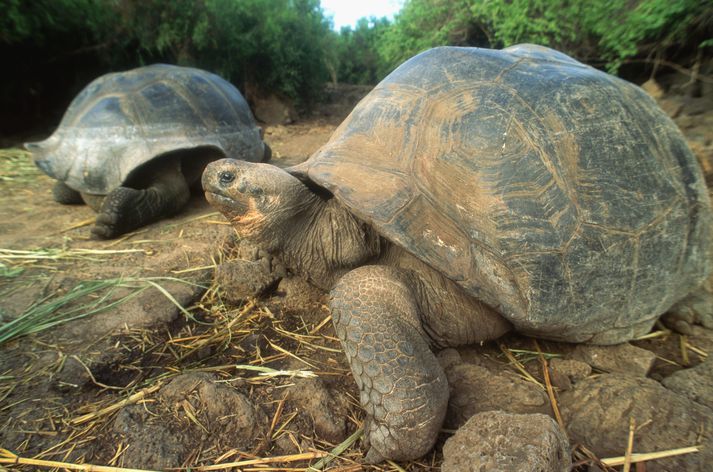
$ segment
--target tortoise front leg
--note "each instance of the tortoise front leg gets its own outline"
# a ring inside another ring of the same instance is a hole
[[[163,218],[175,214],[183,208],[190,198],[190,191],[185,179],[178,166],[155,172],[152,183],[147,189],[137,189],[126,187],[119,187],[110,192],[104,200],[94,225],[91,230],[93,237],[104,239],[112,238]]]
[[[383,266],[364,266],[348,273],[339,281],[331,293],[330,302],[334,324],[360,391],[360,401],[367,414],[365,436],[370,448],[366,456],[366,462],[375,463],[386,459],[407,460],[421,457],[433,447],[445,416],[449,394],[446,377],[429,346],[428,338],[422,328],[412,283],[407,273],[395,268]]]

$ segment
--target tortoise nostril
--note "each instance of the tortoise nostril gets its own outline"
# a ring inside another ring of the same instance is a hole
[[[233,172],[223,171],[218,174],[218,179],[221,184],[228,184],[235,180],[235,175]]]

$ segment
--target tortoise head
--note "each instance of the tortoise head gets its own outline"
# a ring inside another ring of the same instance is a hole
[[[267,243],[285,233],[289,232],[293,223],[317,198],[302,182],[284,170],[269,164],[255,163],[232,159],[223,159],[210,163],[206,168],[201,179],[207,200],[226,216],[241,236]]]
[[[42,172],[51,177],[61,180],[65,179],[70,169],[71,161],[67,159],[59,159],[52,157],[58,146],[58,140],[53,136],[43,141],[23,143],[24,148],[31,153],[35,164]]]

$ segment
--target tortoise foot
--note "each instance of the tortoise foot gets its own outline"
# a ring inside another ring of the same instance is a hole
[[[95,223],[91,230],[92,237],[95,239],[108,239],[113,238],[137,228],[147,223],[142,223],[143,217],[145,213],[144,206],[145,208],[144,196],[147,191],[133,189],[125,187],[119,187],[107,195],[96,218]]]
[[[682,334],[693,334],[693,326],[699,325],[709,329],[713,329],[713,288],[710,280],[702,286],[674,305],[662,318],[662,320],[666,326]]]

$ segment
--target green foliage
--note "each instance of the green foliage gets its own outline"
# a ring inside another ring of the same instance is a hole
[[[336,49],[337,73],[336,81],[354,84],[376,84],[388,71],[384,69],[384,64],[377,52],[378,46],[389,29],[390,23],[387,18],[375,19],[361,18],[353,30],[350,26],[342,27],[339,35],[335,35]]]
[[[585,61],[605,64],[614,73],[626,59],[664,53],[666,49],[676,44],[703,47],[710,44],[713,27],[713,2],[706,0],[591,0],[584,1],[557,0],[408,0],[378,48],[382,60],[393,67],[410,57],[428,48],[441,45],[461,45],[493,47],[498,48],[525,42],[551,46]]]
[[[127,0],[121,4],[122,22],[129,36],[137,38],[141,52],[150,57],[165,57],[169,61],[184,65],[191,65],[214,71],[242,87],[249,86],[280,93],[300,101],[308,102],[316,97],[322,85],[327,79],[327,69],[324,57],[329,26],[321,11],[318,0]]]
[[[317,0],[0,0],[3,14],[0,18],[0,52],[12,56],[5,61],[7,67],[33,56],[34,65],[28,66],[16,65],[29,75],[54,74],[64,60],[67,74],[76,74],[75,82],[85,83],[102,71],[125,69],[159,61],[194,66],[213,71],[232,81],[241,88],[281,94],[297,100],[298,104],[308,104],[317,98],[328,77],[326,56],[331,30]],[[46,89],[54,79],[46,77],[31,79],[40,82],[26,88]],[[22,85],[13,84],[3,101],[12,100]]]
[[[61,110],[81,87],[102,73],[161,61],[199,67],[221,74],[245,92],[274,92],[296,99],[298,105],[308,105],[317,99],[326,80],[365,84],[376,83],[400,63],[426,49],[441,45],[504,47],[525,41],[551,46],[584,61],[605,66],[614,72],[626,61],[661,59],[691,62],[713,45],[713,0],[407,0],[392,23],[385,19],[363,19],[354,27],[334,33],[316,0],[0,0],[0,54],[5,69],[14,71],[0,78],[0,129],[16,128],[23,113],[28,121],[48,120],[47,106]]]
[[[710,42],[713,35],[713,3],[709,0],[641,0],[633,10],[625,11],[626,3],[622,0],[617,21],[613,22],[608,18],[602,1],[598,22],[590,27],[601,39],[601,57],[606,60],[610,69],[616,71],[624,60],[638,55],[663,54],[666,49],[678,45],[692,44],[694,48],[705,47],[706,42]]]
[[[493,47],[501,47],[523,42],[531,42],[551,46],[590,62],[604,62],[611,71],[615,72],[625,60],[638,55],[646,55],[655,51],[660,52],[678,42],[686,43],[686,35],[690,35],[696,30],[709,30],[713,23],[713,3],[699,0],[592,0],[585,2],[574,2],[567,0],[484,0],[473,3],[471,9],[474,19],[483,25]]]
[[[0,9],[3,13],[0,17],[0,44],[15,44],[29,40],[46,47],[58,47],[54,40],[61,38],[65,41],[69,40],[72,34],[72,41],[78,43],[88,43],[96,39],[97,33],[111,28],[112,18],[111,11],[107,8],[108,2],[92,0],[1,0]]]
[[[477,36],[471,19],[470,8],[473,0],[407,0],[399,14],[396,15],[393,25],[383,36],[383,40],[377,48],[380,57],[384,64],[382,68],[386,70],[391,70],[415,54],[432,47],[444,45],[464,45],[472,43],[471,38]]]

